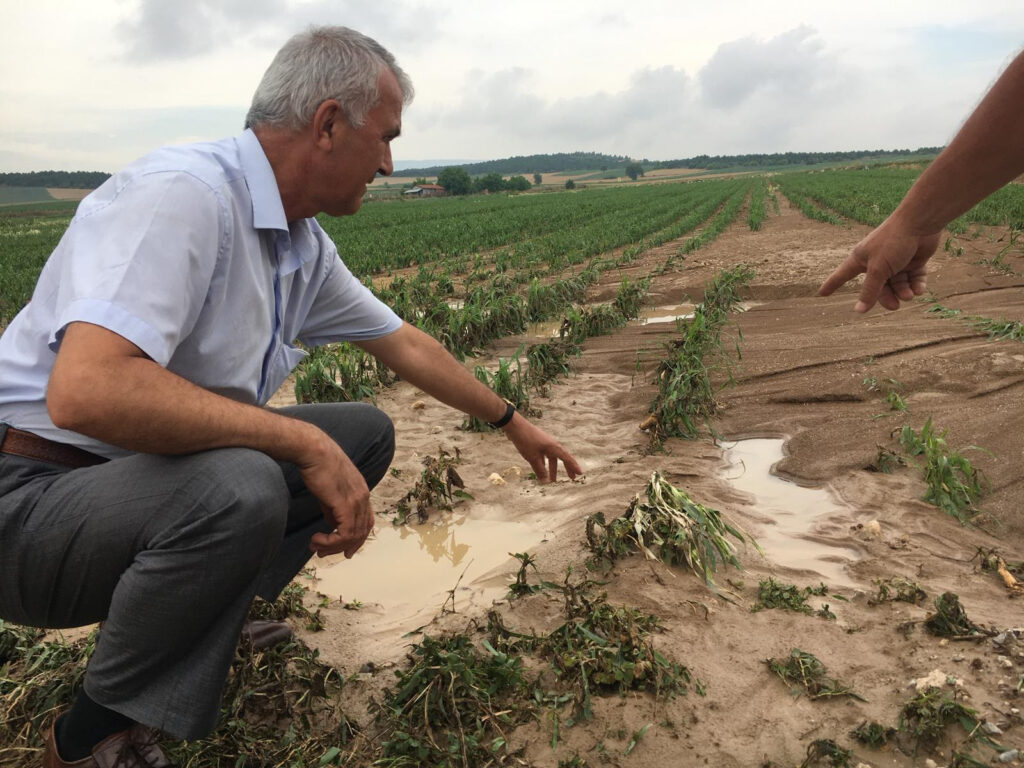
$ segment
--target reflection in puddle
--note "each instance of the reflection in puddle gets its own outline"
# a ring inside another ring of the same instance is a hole
[[[436,611],[456,584],[465,589],[481,576],[506,563],[511,575],[519,566],[508,553],[522,552],[537,545],[543,539],[544,533],[523,523],[474,519],[463,513],[447,513],[422,525],[412,526],[395,526],[386,521],[378,521],[374,535],[350,561],[340,556],[315,562],[317,569],[317,590],[331,598],[380,604],[385,608],[401,605],[410,605]],[[503,597],[508,581],[503,579],[493,587],[495,598]]]
[[[771,474],[771,467],[783,458],[782,439],[751,439],[737,442],[724,453],[729,465],[726,477],[734,487],[753,496],[757,513],[771,519],[771,523],[751,532],[770,561],[788,568],[813,571],[821,575],[830,586],[853,586],[844,569],[844,562],[858,559],[861,555],[856,549],[829,544],[819,529],[829,517],[846,512],[825,489],[803,487]]]

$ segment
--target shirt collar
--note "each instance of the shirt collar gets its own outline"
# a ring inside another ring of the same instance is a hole
[[[276,180],[271,166],[259,141],[251,129],[247,129],[236,138],[239,151],[239,161],[246,180],[252,202],[253,228],[282,230],[287,233],[289,229]]]

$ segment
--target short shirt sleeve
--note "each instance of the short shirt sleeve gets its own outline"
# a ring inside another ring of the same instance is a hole
[[[68,324],[81,321],[99,325],[129,340],[160,365],[166,366],[181,340],[189,334],[203,306],[217,259],[227,234],[227,215],[217,192],[190,174],[176,171],[142,174],[120,188],[115,185],[76,216],[57,249],[61,252],[55,324],[48,343],[55,350]]]
[[[329,342],[370,340],[390,334],[399,329],[404,322],[393,310],[381,301],[364,285],[356,278],[341,260],[333,243],[320,228],[316,227],[316,234],[326,252],[326,275],[307,316],[299,337],[302,342],[313,346]]]

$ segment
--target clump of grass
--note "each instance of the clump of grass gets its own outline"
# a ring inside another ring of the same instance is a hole
[[[455,468],[461,461],[460,451],[456,447],[454,455],[441,448],[437,456],[428,456],[423,459],[424,468],[415,484],[396,504],[395,524],[405,524],[414,513],[418,522],[423,523],[428,519],[430,511],[439,509],[450,510],[456,498],[473,498],[464,490],[465,484]]]
[[[923,499],[942,509],[962,523],[967,523],[980,512],[975,503],[985,492],[988,485],[982,472],[971,465],[969,461],[959,453],[948,449],[945,430],[936,434],[929,417],[919,434],[907,425],[902,428],[899,435],[899,443],[910,456],[922,456],[924,460],[924,479],[928,487]]]
[[[520,658],[499,651],[485,641],[481,652],[464,634],[436,639],[426,637],[410,652],[411,668],[396,673],[397,680],[394,688],[386,691],[377,718],[382,727],[379,755],[373,765],[386,766],[476,766],[509,764],[512,756],[508,743],[508,732],[528,715],[526,683]]]
[[[932,635],[950,638],[977,637],[991,634],[970,620],[959,601],[958,595],[948,591],[935,599],[936,612],[927,617],[924,622],[925,629]]]
[[[882,580],[875,580],[877,591],[875,596],[869,599],[869,604],[875,605],[887,602],[907,602],[913,604],[918,604],[926,599],[927,595],[918,583],[899,576],[895,576]]]
[[[827,675],[825,667],[819,659],[810,653],[794,648],[786,660],[767,659],[766,663],[771,671],[778,675],[791,689],[798,687],[806,691],[811,699],[828,698],[847,696],[863,701],[862,697],[836,679]]]
[[[851,768],[852,751],[841,747],[834,741],[830,739],[820,739],[812,742],[808,747],[804,761],[800,764],[800,768],[810,768],[814,766],[826,765],[835,768]]]
[[[827,604],[816,610],[806,601],[809,596],[821,596],[827,594],[827,587],[823,583],[816,587],[805,587],[801,589],[791,584],[785,584],[771,577],[759,581],[757,601],[751,610],[755,612],[765,609],[781,609],[813,615],[832,620],[836,618]]]
[[[753,271],[743,264],[731,269],[720,272],[705,291],[703,302],[697,306],[691,319],[681,319],[676,323],[681,336],[666,345],[667,356],[656,368],[658,392],[651,406],[649,416],[641,427],[650,431],[654,444],[659,445],[668,437],[695,438],[717,407],[712,376],[721,370],[731,382],[731,369],[722,349],[722,333],[729,314],[740,302],[739,289],[753,278]],[[739,355],[738,343],[735,351]]]
[[[45,640],[45,631],[0,621],[0,736],[0,765],[23,768],[40,763],[46,728],[58,713],[66,708],[80,687],[87,661],[95,647],[97,631],[84,638],[70,643],[59,640]]]
[[[623,515],[608,523],[600,512],[588,517],[586,531],[588,543],[596,562],[612,563],[623,555],[640,550],[650,559],[659,559],[669,565],[684,565],[714,590],[714,574],[722,564],[743,570],[730,537],[742,543],[750,543],[757,547],[756,542],[740,528],[725,521],[720,512],[693,501],[684,491],[673,486],[655,470],[642,492],[636,495]]]
[[[880,749],[888,744],[891,739],[895,736],[897,732],[894,728],[886,726],[874,721],[864,721],[851,731],[850,735],[856,739],[861,743],[873,749]]]

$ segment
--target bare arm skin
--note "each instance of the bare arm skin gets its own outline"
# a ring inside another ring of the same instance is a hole
[[[444,403],[484,421],[497,421],[504,413],[507,405],[494,392],[475,379],[438,341],[406,322],[396,333],[372,341],[360,342],[359,346],[377,358],[405,380]],[[556,480],[559,459],[563,463],[570,480],[583,472],[574,458],[555,440],[517,412],[503,430],[522,456],[529,462],[541,483]]]
[[[162,368],[126,339],[104,328],[86,323],[70,323],[60,345],[47,390],[47,409],[54,424],[134,451],[162,454],[182,454],[229,446],[248,447],[299,467],[306,486],[320,501],[326,518],[337,526],[337,533],[314,535],[310,547],[321,556],[341,552],[351,558],[373,528],[373,518],[366,481],[336,443],[313,425],[213,394]]]
[[[854,310],[865,313],[877,302],[889,310],[898,309],[901,303],[923,293],[926,286],[926,262],[936,250],[942,228],[982,199],[1024,172],[1024,52],[1014,59],[983,99],[948,146],[921,175],[893,213],[881,225],[855,246],[851,254],[820,287],[819,296],[827,296],[860,273],[867,273]]]

